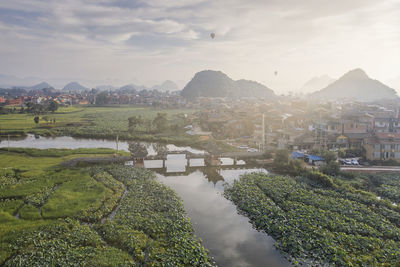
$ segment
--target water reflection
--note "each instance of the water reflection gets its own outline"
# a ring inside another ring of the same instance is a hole
[[[37,136],[36,138],[34,134],[30,134],[25,137],[21,138],[12,138],[9,142],[10,147],[16,147],[35,148],[42,149],[57,148],[61,149],[94,148],[107,148],[116,149],[117,145],[115,140],[94,139],[80,138],[75,138],[67,136],[55,137],[49,137]],[[162,144],[142,142],[146,147],[148,151],[148,155],[151,156],[157,155],[158,152],[165,151],[187,151],[196,154],[204,154],[203,150],[194,149],[190,147],[181,147],[170,144]],[[128,151],[129,146],[128,142],[122,141],[118,141],[118,150]],[[8,147],[8,140],[3,139],[0,143],[0,147]]]
[[[167,173],[176,172],[185,172],[187,164],[186,155],[182,154],[177,154],[173,155],[167,155],[166,166],[166,171]]]
[[[169,172],[164,173],[158,169],[153,169],[158,172],[157,176],[158,180],[174,189],[182,198],[186,210],[191,219],[195,229],[196,234],[202,238],[205,247],[207,247],[219,266],[290,266],[290,263],[277,251],[273,245],[275,241],[264,233],[259,232],[253,228],[246,217],[238,214],[235,205],[223,196],[223,185],[225,182],[231,184],[242,174],[252,172],[261,172],[268,173],[265,169],[256,168],[238,169],[244,166],[225,166],[229,164],[232,165],[234,160],[229,158],[223,158],[224,165],[219,167],[207,167],[201,166],[195,169],[191,166],[192,172],[171,176]],[[183,171],[187,165],[187,161],[184,155],[169,155],[165,163],[168,170],[179,171]]]
[[[222,170],[218,173],[222,180],[218,181],[215,185],[206,176],[202,171],[198,170],[186,176],[170,176],[166,177],[159,174],[157,176],[160,181],[174,189],[183,199],[185,208],[193,223],[196,234],[202,238],[205,247],[207,247],[219,266],[291,266],[274,247],[274,240],[270,237],[263,233],[256,231],[248,221],[248,218],[238,214],[235,206],[222,195],[223,188],[222,186],[223,180],[230,182],[239,177],[246,170]]]
[[[243,173],[258,171],[266,172],[266,170],[247,167],[244,161],[235,161],[229,158],[222,158],[222,166],[216,167],[210,167],[205,165],[204,159],[186,159],[185,154],[167,155],[167,160],[144,160],[144,166],[155,171],[159,180],[174,189],[183,200],[186,211],[191,218],[197,235],[202,238],[205,246],[210,250],[210,254],[214,257],[219,266],[286,266],[290,265],[274,247],[274,240],[270,237],[253,229],[247,218],[238,214],[235,206],[223,196],[223,182],[231,183]],[[44,149],[49,148],[116,148],[116,142],[108,140],[86,139],[78,139],[70,137],[40,137],[36,139],[32,134],[23,139],[10,141],[10,147],[23,147]],[[187,147],[178,147],[171,145],[158,145],[145,143],[150,155],[155,155],[166,151],[188,151],[194,153],[200,153],[205,152]],[[119,142],[119,149],[128,151],[128,142]],[[7,147],[8,141],[0,142],[0,147]],[[230,166],[235,163],[235,166]]]

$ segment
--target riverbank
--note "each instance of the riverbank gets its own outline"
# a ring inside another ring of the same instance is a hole
[[[208,142],[196,136],[186,134],[184,127],[189,121],[185,118],[197,110],[158,109],[141,107],[123,106],[97,107],[95,106],[78,106],[74,107],[60,108],[58,112],[40,115],[39,123],[35,124],[33,114],[6,114],[0,115],[0,138],[6,140],[9,136],[12,138],[24,137],[28,134],[51,137],[62,136],[69,136],[77,138],[83,138],[116,140],[117,136],[120,141],[132,141],[155,142],[165,144],[169,143],[179,146],[191,146],[191,147],[204,150],[208,148]],[[159,112],[166,113],[168,119],[175,128],[158,133],[148,133],[140,128],[136,130],[139,132],[129,132],[128,118],[135,116],[141,116],[142,118],[150,120],[155,118]],[[236,149],[220,141],[216,141],[214,145],[219,147],[222,151],[235,151]]]

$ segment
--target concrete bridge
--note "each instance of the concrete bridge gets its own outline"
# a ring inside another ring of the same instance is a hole
[[[156,160],[167,159],[168,154],[169,155],[179,155],[184,154],[186,157],[186,159],[190,159],[215,157],[220,158],[227,157],[232,158],[237,160],[242,159],[255,158],[259,158],[263,156],[264,152],[250,152],[244,151],[230,152],[226,152],[219,155],[211,155],[210,153],[206,152],[203,154],[196,154],[186,150],[184,151],[170,151],[165,153],[154,155],[148,156],[143,159],[148,160]]]

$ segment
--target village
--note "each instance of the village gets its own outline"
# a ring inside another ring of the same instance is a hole
[[[188,135],[198,135],[204,139],[212,139],[223,142],[236,149],[248,152],[263,152],[267,156],[277,150],[286,149],[293,153],[292,158],[301,158],[313,164],[323,164],[324,158],[314,155],[308,156],[308,152],[319,150],[334,151],[338,156],[340,163],[347,165],[369,164],[374,165],[397,165],[400,161],[400,128],[399,105],[398,100],[383,100],[374,102],[338,101],[330,101],[312,100],[291,96],[282,96],[277,99],[271,100],[251,98],[220,98],[200,97],[191,102],[184,98],[177,92],[162,92],[155,90],[137,90],[99,91],[95,89],[77,92],[65,92],[51,88],[28,91],[14,88],[0,91],[0,106],[17,107],[21,110],[34,104],[39,105],[54,102],[61,106],[84,105],[124,105],[153,107],[161,110],[171,108],[184,108],[196,110],[191,115],[190,120],[192,124],[185,127]]]
[[[227,144],[249,152],[263,151],[267,153],[282,149],[287,149],[293,153],[292,158],[305,158],[314,165],[323,163],[324,159],[317,156],[307,157],[308,152],[318,150],[327,150],[336,152],[339,158],[339,162],[346,165],[370,164],[377,165],[397,165],[400,160],[400,123],[398,102],[394,101],[384,101],[369,103],[350,101],[334,101],[330,102],[312,101],[290,97],[282,97],[279,101],[267,102],[254,99],[242,99],[229,103],[224,99],[215,99],[205,98],[199,99],[197,104],[202,110],[195,114],[197,123],[191,127],[201,129],[200,133],[212,135],[216,140],[224,140]],[[197,131],[193,130],[189,132],[193,134]]]
[[[150,106],[163,108],[174,107],[184,107],[186,104],[185,98],[180,97],[179,92],[162,92],[155,90],[147,90],[121,89],[117,91],[102,91],[95,89],[80,91],[73,91],[57,90],[53,88],[45,88],[38,90],[27,90],[19,88],[13,88],[11,89],[0,89],[0,105],[18,106],[22,106],[28,103],[43,104],[47,102],[54,101],[61,105],[71,106],[72,105],[109,105],[122,104]]]

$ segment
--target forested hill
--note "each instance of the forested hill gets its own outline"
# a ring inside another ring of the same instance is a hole
[[[251,97],[272,98],[276,97],[275,93],[267,87],[257,82],[248,80],[241,80],[235,81],[222,72],[220,71],[207,70],[196,73],[190,82],[186,85],[182,91],[182,96],[189,99],[194,99],[198,97]]]

